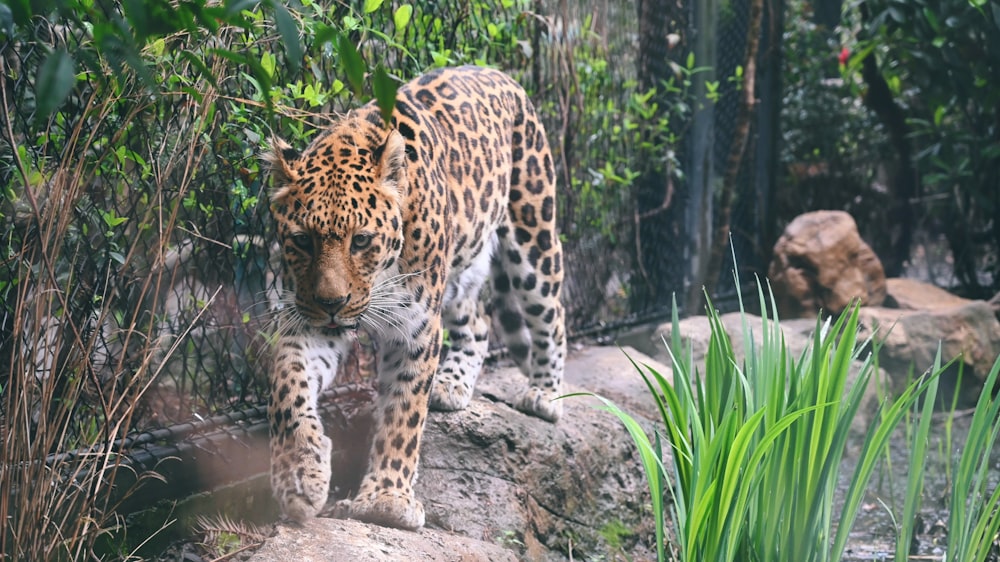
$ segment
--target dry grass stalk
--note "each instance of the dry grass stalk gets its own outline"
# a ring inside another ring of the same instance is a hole
[[[14,149],[18,199],[0,211],[15,223],[7,241],[14,241],[18,254],[2,264],[14,273],[8,343],[0,354],[0,400],[0,560],[97,560],[96,546],[103,535],[120,529],[123,523],[115,508],[132,491],[112,489],[120,470],[132,470],[111,444],[133,428],[142,398],[153,382],[165,358],[178,347],[179,337],[165,355],[151,310],[157,310],[161,286],[169,282],[160,266],[174,241],[180,203],[207,151],[201,140],[203,134],[216,128],[213,91],[205,84],[202,100],[187,104],[188,113],[176,116],[143,156],[155,164],[152,176],[138,187],[149,195],[144,217],[130,219],[119,266],[98,271],[89,265],[95,251],[77,219],[88,196],[99,202],[129,196],[135,185],[121,177],[108,179],[102,175],[121,140],[116,133],[98,143],[98,135],[115,127],[108,117],[128,121],[141,118],[149,102],[141,101],[138,88],[121,88],[138,96],[132,99],[93,87],[84,111],[66,131],[65,144],[59,154],[49,154],[44,167],[27,161]],[[119,295],[120,283],[111,278],[112,271],[133,276],[139,286],[134,295]],[[0,141],[16,148],[22,139],[7,118],[0,133]],[[8,116],[17,115],[6,92],[0,91],[0,103]],[[138,477],[138,485],[155,473]]]

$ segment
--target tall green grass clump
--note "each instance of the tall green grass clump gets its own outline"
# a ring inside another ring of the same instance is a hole
[[[993,395],[1000,372],[1000,357],[998,357],[989,373],[974,412],[965,444],[956,465],[951,469],[954,476],[951,492],[946,558],[946,562],[983,562],[989,558],[1000,530],[1000,486],[989,491],[989,486],[995,486],[989,475],[994,447],[1000,434],[1000,397]]]
[[[839,561],[869,480],[895,429],[923,393],[935,391],[941,368],[935,368],[913,382],[897,398],[883,400],[863,440],[857,464],[850,476],[848,494],[839,512],[835,512],[834,497],[852,421],[863,403],[868,382],[877,372],[878,341],[858,339],[859,305],[855,304],[836,319],[818,319],[811,344],[797,357],[790,355],[777,318],[763,313],[760,343],[756,343],[740,297],[744,359],[739,360],[719,315],[708,299],[708,320],[712,331],[704,365],[694,366],[691,346],[683,344],[675,305],[672,336],[666,344],[672,363],[673,381],[650,366],[633,363],[656,400],[663,426],[651,440],[632,417],[601,397],[605,408],[623,420],[638,448],[648,478],[656,523],[658,560],[668,559],[663,533],[667,498],[672,508],[677,542],[669,553],[672,559],[688,562],[733,561]],[[761,311],[775,310],[773,298],[758,290]],[[926,424],[919,427],[926,437]],[[852,370],[858,371],[850,384]]]

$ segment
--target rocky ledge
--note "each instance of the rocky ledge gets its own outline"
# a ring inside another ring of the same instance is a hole
[[[554,425],[516,411],[511,405],[525,378],[513,367],[482,374],[473,403],[464,412],[434,413],[428,418],[416,491],[427,511],[427,527],[415,533],[373,526],[358,522],[319,518],[301,526],[290,523],[279,524],[277,533],[250,559],[258,562],[278,560],[367,561],[494,561],[511,560],[556,561],[594,559],[624,550],[634,560],[650,559],[652,531],[648,492],[642,471],[627,432],[611,414],[594,408],[600,403],[590,396],[567,396],[563,420]],[[567,364],[567,393],[595,392],[615,401],[647,423],[655,413],[655,405],[624,353],[669,373],[669,369],[631,348],[598,347],[572,352]]]

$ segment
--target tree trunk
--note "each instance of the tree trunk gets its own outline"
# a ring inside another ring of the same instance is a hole
[[[888,254],[880,257],[887,277],[897,277],[902,273],[903,265],[909,258],[913,232],[914,214],[910,203],[917,193],[918,177],[912,158],[912,148],[910,140],[910,128],[906,122],[906,115],[893,98],[891,90],[879,70],[873,50],[862,60],[862,77],[867,87],[863,101],[878,117],[886,128],[890,138],[890,143],[897,155],[898,168],[891,178],[890,184],[892,200],[887,215],[891,239]],[[864,22],[869,23],[870,13],[866,4],[862,2],[860,9]]]

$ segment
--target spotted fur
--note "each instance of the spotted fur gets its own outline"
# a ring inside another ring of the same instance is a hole
[[[555,223],[556,198],[553,163],[543,128],[523,89],[502,72],[466,67],[433,71],[399,88],[390,126],[385,127],[378,109],[369,103],[318,136],[301,154],[278,139],[269,158],[273,178],[272,209],[283,254],[289,305],[283,312],[270,386],[271,483],[284,512],[298,521],[315,515],[326,503],[330,476],[330,446],[317,413],[317,396],[331,381],[356,329],[363,328],[375,338],[380,356],[375,426],[367,473],[356,497],[342,505],[351,517],[411,530],[424,525],[424,509],[413,493],[421,436],[429,408],[454,411],[468,406],[487,351],[488,323],[479,299],[483,283],[492,278],[493,308],[511,354],[530,382],[516,405],[522,411],[555,422],[561,415],[560,392],[566,346],[560,292],[564,267]],[[447,329],[451,345],[442,359],[442,329]]]

